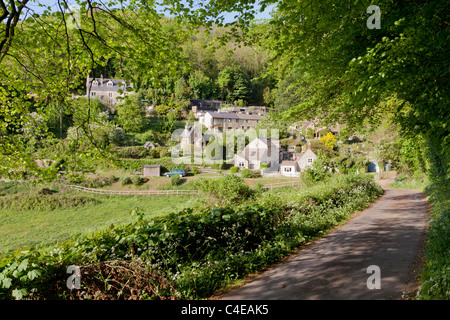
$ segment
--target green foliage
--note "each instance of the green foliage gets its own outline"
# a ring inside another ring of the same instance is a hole
[[[191,166],[191,173],[195,175],[199,173],[199,170],[197,166],[193,166],[192,168]]]
[[[329,162],[327,158],[321,153],[319,154],[311,166],[306,169],[301,176],[303,182],[307,185],[313,185],[315,182],[324,181],[331,177]]]
[[[129,177],[124,177],[122,180],[122,185],[128,185],[133,184],[133,182],[131,178]]]
[[[175,175],[171,177],[170,182],[172,186],[178,186],[176,185],[180,184],[180,182],[181,178],[179,176]]]
[[[259,170],[254,170],[252,173],[251,177],[254,178],[260,178],[261,176],[261,171]]]
[[[89,196],[81,195],[69,195],[53,194],[54,192],[49,193],[41,192],[36,194],[30,194],[26,193],[22,194],[7,195],[0,198],[0,207],[5,210],[24,211],[32,210],[36,211],[57,210],[74,208],[83,206],[89,204],[96,204],[101,202]]]
[[[133,184],[137,186],[140,186],[146,183],[149,179],[146,177],[138,176],[136,175],[131,178]]]
[[[42,299],[60,298],[67,299],[71,294],[64,284],[67,278],[65,265],[75,264],[83,270],[91,270],[92,266],[113,261],[142,261],[170,281],[173,290],[161,291],[162,297],[176,296],[180,298],[196,299],[208,297],[215,291],[231,281],[265,268],[291,253],[303,244],[321,235],[327,230],[345,221],[353,210],[361,210],[383,192],[370,178],[360,176],[336,177],[336,181],[301,191],[293,189],[282,194],[262,192],[261,197],[246,205],[195,211],[188,209],[159,218],[148,220],[144,218],[140,209],[133,209],[134,222],[124,226],[114,227],[48,248],[13,252],[0,260],[0,298],[7,299],[38,297]],[[82,282],[86,285],[81,289],[88,292],[94,288],[87,275]],[[130,280],[130,276],[124,278],[117,276],[115,280],[124,283]],[[145,294],[139,297],[153,297],[153,293],[144,290]],[[128,264],[129,270],[142,270],[132,264]],[[100,284],[108,286],[108,281],[104,280]],[[102,286],[96,286],[104,294]]]
[[[242,178],[251,178],[253,174],[252,170],[248,169],[243,169],[242,168],[241,173]]]
[[[239,173],[239,167],[231,167],[230,169],[230,173],[233,174],[237,173],[238,171]]]
[[[448,300],[450,296],[450,281],[449,277],[450,271],[449,263],[450,257],[450,235],[449,231],[450,225],[450,200],[449,174],[442,170],[449,163],[440,163],[439,160],[442,155],[440,154],[441,150],[432,150],[440,144],[438,143],[434,144],[433,141],[429,141],[428,159],[432,164],[432,173],[430,179],[431,183],[424,189],[426,193],[431,206],[431,210],[430,214],[431,218],[428,234],[428,241],[425,247],[425,255],[426,261],[422,275],[420,277],[421,281],[421,285],[417,294],[417,299],[428,300]],[[442,171],[438,171],[439,167]]]
[[[246,200],[252,196],[252,192],[251,188],[247,186],[243,180],[239,177],[234,175],[227,175],[218,178],[212,179],[206,179],[202,178],[194,182],[197,188],[207,194],[214,201],[220,206],[235,205],[242,202]]]
[[[117,112],[118,117],[117,121],[120,126],[126,131],[138,132],[142,129],[144,124],[143,119],[145,115],[143,109],[144,105],[141,101],[143,97],[142,94],[133,94],[126,96],[122,103],[118,104],[115,108]]]
[[[98,176],[94,178],[85,179],[79,183],[81,184],[79,185],[90,188],[100,188],[106,186],[110,186],[114,183],[120,180],[119,179],[119,178],[113,175],[111,176]]]

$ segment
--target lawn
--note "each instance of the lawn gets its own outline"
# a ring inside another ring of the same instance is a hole
[[[39,245],[45,245],[65,240],[71,237],[108,227],[112,224],[118,225],[132,221],[130,213],[133,208],[137,206],[143,209],[146,217],[160,216],[183,208],[192,206],[196,200],[192,197],[162,196],[112,196],[94,195],[101,203],[89,204],[75,208],[34,211],[30,210],[22,211],[0,210],[0,252],[17,249],[21,247]]]

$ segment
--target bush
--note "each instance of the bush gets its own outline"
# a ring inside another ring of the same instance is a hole
[[[447,179],[444,178],[433,182],[425,188],[425,192],[431,205],[431,210],[430,214],[431,218],[429,230],[427,237],[428,241],[425,247],[425,255],[426,261],[422,275],[420,277],[421,285],[417,294],[417,299],[424,300],[448,300],[450,296],[450,231],[450,200],[449,202],[450,188]]]
[[[320,152],[318,156],[314,162],[311,167],[307,168],[301,176],[302,180],[305,184],[305,185],[310,186],[317,182],[327,180],[332,175],[329,171],[330,167],[329,168],[329,163],[325,156]]]
[[[172,176],[171,179],[171,185],[174,186],[178,185],[179,184],[181,179],[180,178],[179,176],[175,175],[176,176]]]
[[[242,202],[246,200],[252,196],[253,192],[249,186],[239,177],[234,175],[227,175],[219,178],[213,179],[200,179],[194,182],[196,187],[201,190],[208,194],[219,205],[225,206],[228,205],[235,205]]]
[[[133,183],[132,179],[129,177],[125,177],[124,179],[123,177],[122,184],[123,185],[128,185]]]
[[[88,188],[100,188],[105,186],[109,186],[118,181],[120,179],[119,178],[113,175],[114,176],[105,176],[103,177],[101,176],[85,180],[84,180],[79,184],[81,185]]]
[[[243,178],[251,178],[252,176],[252,170],[248,169],[245,169],[241,170],[242,179]]]
[[[191,168],[191,173],[195,175],[199,173],[198,167],[194,166],[192,167]]]
[[[212,169],[214,169],[218,170],[220,167],[221,166],[217,163],[213,163],[211,166]]]
[[[238,171],[239,173],[239,167],[231,167],[230,169],[230,173],[233,174],[237,173]]]
[[[251,177],[254,178],[260,178],[261,176],[261,171],[259,170],[255,170],[254,172],[253,170]]]
[[[140,186],[147,182],[148,182],[149,179],[147,177],[135,176],[132,179],[132,183],[137,186]]]

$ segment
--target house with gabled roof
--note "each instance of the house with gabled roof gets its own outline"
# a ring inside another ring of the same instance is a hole
[[[88,75],[86,82],[86,96],[91,99],[97,99],[103,104],[112,107],[122,102],[124,97],[129,94],[128,88],[133,88],[133,83],[128,83],[122,79],[103,78],[103,74],[98,78],[92,78]]]
[[[279,140],[273,140],[269,138],[256,138],[249,143],[239,154],[235,154],[234,165],[235,167],[239,167],[241,169],[248,169],[257,170],[261,169],[261,164],[264,164],[271,168],[278,170],[278,166],[280,161],[280,145]]]

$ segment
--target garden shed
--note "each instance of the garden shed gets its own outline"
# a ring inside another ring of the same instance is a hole
[[[144,177],[159,177],[161,174],[161,166],[159,165],[144,165],[143,174]]]
[[[151,150],[155,149],[155,145],[150,141],[148,141],[144,144],[144,148],[148,149],[146,150]]]

